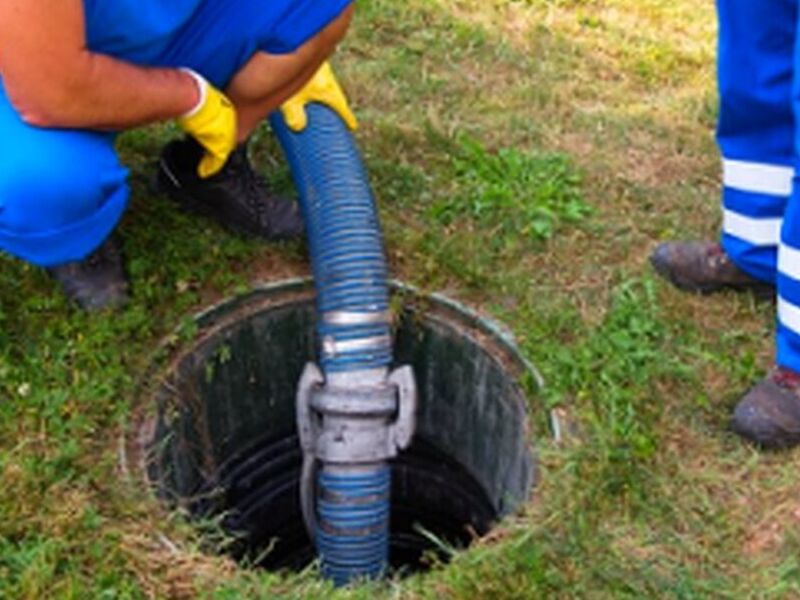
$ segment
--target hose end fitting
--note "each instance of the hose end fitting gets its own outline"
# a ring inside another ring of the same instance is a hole
[[[341,586],[356,577],[380,577],[387,565],[390,506],[390,472],[386,463],[409,445],[414,434],[417,403],[417,391],[412,369],[408,366],[398,368],[387,377],[375,380],[375,372],[338,375],[335,385],[327,384],[321,370],[310,362],[303,372],[297,392],[297,424],[303,456],[303,471],[301,479],[301,504],[308,533],[319,549],[325,574]],[[317,466],[320,462],[325,466],[318,474]]]

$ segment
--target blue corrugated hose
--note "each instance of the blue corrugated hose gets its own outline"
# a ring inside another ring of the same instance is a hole
[[[324,105],[307,105],[308,127],[298,134],[289,129],[279,112],[269,119],[290,165],[299,194],[307,231],[317,295],[317,307],[320,315],[334,313],[385,314],[388,309],[387,268],[376,207],[359,152],[352,135],[338,115]],[[357,470],[341,470],[325,464],[318,477],[317,525],[316,542],[324,575],[332,579],[336,585],[343,585],[354,579],[379,577],[387,566],[390,499],[390,472],[386,462],[382,461],[373,465],[359,465]],[[365,349],[353,348],[321,355],[321,366],[326,375],[388,368],[391,362],[391,345],[387,343]],[[334,347],[347,341],[390,338],[390,324],[332,324],[319,317],[317,328],[320,339],[334,342]]]
[[[388,558],[388,541],[389,499],[391,478],[389,466],[383,466],[378,469],[360,475],[338,475],[322,472],[318,480],[318,485],[322,491],[318,503],[318,517],[317,546],[322,558],[322,574],[333,580],[336,585],[343,585],[353,579],[362,577],[377,578],[384,572]]]

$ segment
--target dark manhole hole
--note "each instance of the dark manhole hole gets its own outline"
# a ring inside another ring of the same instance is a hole
[[[128,440],[128,454],[159,496],[171,507],[181,506],[199,520],[216,520],[234,541],[226,549],[235,557],[271,569],[302,569],[314,559],[314,551],[304,529],[299,502],[300,453],[294,418],[295,389],[303,367],[315,354],[313,298],[307,283],[291,282],[254,291],[246,297],[224,303],[198,317],[199,332],[195,340],[180,351],[164,372],[147,386],[135,430]],[[393,464],[390,556],[393,568],[409,571],[424,567],[428,551],[442,555],[441,547],[465,548],[528,498],[535,484],[536,474],[524,394],[517,381],[526,368],[512,344],[493,325],[443,298],[418,297],[405,289],[396,333],[395,354],[397,363],[413,365],[421,395],[416,440]]]

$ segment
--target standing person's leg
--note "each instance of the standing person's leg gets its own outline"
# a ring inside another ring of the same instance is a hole
[[[774,284],[776,275],[776,249],[785,206],[792,187],[793,167],[794,121],[791,103],[796,12],[796,0],[718,0],[719,32],[718,63],[720,110],[717,137],[723,161],[723,220],[721,244],[699,242],[689,243],[674,242],[661,245],[652,256],[654,267],[677,286],[691,291],[708,292],[728,287],[746,289],[759,287],[758,283]]]
[[[797,1],[793,0],[718,0],[720,28],[719,51],[719,85],[721,104],[717,137],[723,160],[723,221],[722,246],[737,266],[758,279],[774,283],[776,272],[776,252],[781,224],[794,173],[794,122],[791,100]]]
[[[738,405],[734,414],[733,427],[739,434],[766,447],[779,448],[800,444],[800,177],[795,176],[794,187],[785,212],[777,260],[777,298],[776,368],[747,394]],[[794,114],[800,118],[800,77],[795,76],[793,95]],[[800,74],[800,40],[798,38],[795,51],[795,63],[798,67],[796,73]],[[796,156],[800,156],[800,127],[797,127],[795,146]]]

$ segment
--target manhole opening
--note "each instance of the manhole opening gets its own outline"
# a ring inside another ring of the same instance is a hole
[[[129,444],[151,486],[170,507],[180,506],[201,523],[216,523],[227,536],[225,551],[247,564],[272,569],[302,569],[316,558],[303,524],[299,500],[301,458],[294,418],[295,390],[304,365],[315,358],[314,311],[312,293],[287,287],[261,290],[218,307],[198,319],[201,332],[196,341],[183,350],[146,396],[142,414]],[[405,573],[427,567],[433,557],[446,561],[452,549],[463,549],[531,496],[536,474],[524,394],[517,381],[524,368],[510,344],[476,316],[439,299],[405,299],[395,334],[396,363],[413,365],[420,393],[416,440],[393,464],[390,558],[392,567]]]

